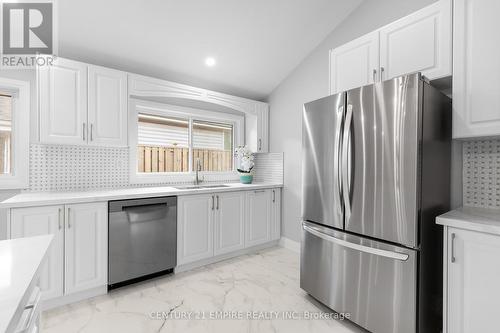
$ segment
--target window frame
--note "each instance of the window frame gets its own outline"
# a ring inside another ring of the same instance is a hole
[[[12,93],[12,103],[11,156],[11,173],[7,174],[0,174],[0,189],[24,189],[28,187],[29,161],[29,144],[30,122],[30,82],[26,81],[17,80],[0,77],[0,91],[6,91]]]
[[[244,144],[244,134],[245,119],[243,115],[238,115],[229,113],[212,111],[155,102],[136,99],[131,98],[129,102],[129,172],[130,182],[134,184],[162,183],[173,182],[181,182],[192,181],[194,176],[192,155],[193,143],[193,137],[192,128],[193,120],[231,124],[233,127],[233,148]],[[137,168],[138,123],[138,116],[140,112],[157,116],[181,118],[189,121],[188,139],[189,151],[189,161],[188,172],[170,172],[138,173]],[[232,171],[201,171],[199,175],[215,175],[219,176],[230,175],[234,175],[236,172],[234,158]]]

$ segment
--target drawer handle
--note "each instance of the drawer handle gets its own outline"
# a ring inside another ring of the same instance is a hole
[[[59,208],[58,213],[58,226],[60,231],[62,228],[62,220],[63,220],[61,216],[62,212],[62,210],[63,209]]]
[[[254,193],[263,193],[266,191],[264,190],[254,190]]]
[[[312,227],[303,224],[303,229],[307,232],[320,238],[326,241],[337,244],[337,245],[352,249],[357,251],[388,258],[401,261],[405,261],[408,260],[409,256],[408,254],[390,251],[371,247],[351,242],[328,235]]]
[[[70,213],[70,209],[68,206],[67,213],[68,229],[71,228]]]
[[[451,236],[451,262],[454,263],[455,263],[456,259],[455,258],[455,240],[456,236],[455,233],[452,233]]]
[[[38,311],[38,307],[40,302],[40,297],[41,295],[39,287],[36,287],[33,292],[33,294],[37,296],[35,296],[33,301],[25,306],[24,310],[30,310],[30,313],[22,329],[21,329],[16,332],[24,332],[28,330],[32,325],[34,320],[36,320],[36,315]]]

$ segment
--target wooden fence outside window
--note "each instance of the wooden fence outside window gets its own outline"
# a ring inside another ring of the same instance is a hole
[[[189,172],[189,148],[184,148],[170,147],[150,146],[138,145],[138,172],[150,173],[153,172]],[[200,159],[202,171],[231,171],[233,168],[233,152],[229,150],[193,149],[193,163]]]

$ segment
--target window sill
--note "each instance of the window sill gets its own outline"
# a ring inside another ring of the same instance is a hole
[[[130,184],[151,184],[162,185],[169,184],[190,183],[194,181],[195,176],[195,172],[176,172],[174,173],[157,173],[153,174],[141,173],[135,173],[130,176]],[[225,182],[236,181],[239,179],[237,171],[230,171],[226,172],[200,172],[199,175],[204,182]]]

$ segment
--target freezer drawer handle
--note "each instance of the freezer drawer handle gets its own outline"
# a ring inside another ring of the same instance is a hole
[[[398,260],[402,261],[406,261],[409,257],[409,255],[401,253],[379,249],[366,246],[349,242],[329,235],[323,233],[313,228],[303,225],[303,229],[308,232],[318,237],[344,247],[350,248],[358,251],[376,255]]]

